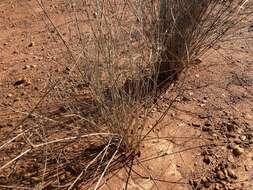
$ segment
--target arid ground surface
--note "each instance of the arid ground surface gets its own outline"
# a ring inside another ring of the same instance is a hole
[[[225,45],[209,51],[199,62],[186,71],[186,77],[180,79],[184,88],[184,93],[178,97],[169,112],[160,124],[160,128],[152,134],[154,138],[150,138],[145,144],[139,159],[142,164],[143,170],[137,168],[129,180],[128,189],[143,189],[148,190],[159,189],[170,190],[204,189],[253,190],[253,39],[241,39],[229,42]],[[66,50],[59,40],[53,38],[55,33],[46,27],[43,13],[34,1],[28,1],[30,8],[26,3],[3,0],[0,3],[0,146],[15,134],[19,134],[19,129],[15,127],[21,118],[25,116],[37,103],[45,92],[51,76],[63,76],[68,74],[64,65],[63,55]],[[49,12],[63,33],[66,29],[66,38],[72,38],[68,36],[70,29],[61,26],[68,21],[61,9],[62,2],[49,0]],[[174,92],[172,87],[164,96],[153,109],[146,127],[150,127],[168,106],[167,101]],[[111,178],[103,188],[108,189],[121,189],[125,186],[122,180],[123,174],[118,176]],[[19,189],[11,184],[6,185],[6,181],[13,174],[0,172],[0,189]],[[6,163],[9,159],[12,149],[0,150],[0,167]],[[253,34],[253,25],[247,29],[247,34]],[[141,177],[136,173],[140,173],[148,177]]]

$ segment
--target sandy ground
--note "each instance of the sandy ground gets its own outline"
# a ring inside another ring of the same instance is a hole
[[[234,41],[209,52],[201,59],[201,63],[195,65],[186,72],[186,79],[182,77],[184,92],[182,96],[178,97],[171,109],[162,122],[158,131],[153,131],[152,136],[160,138],[150,138],[143,147],[142,153],[139,159],[140,165],[132,167],[138,172],[134,172],[129,181],[128,189],[137,190],[141,189],[148,190],[159,189],[170,190],[205,189],[253,190],[253,184],[253,63],[253,39]],[[54,36],[53,32],[45,26],[45,20],[42,12],[35,2],[28,1],[31,7],[24,2],[1,0],[0,6],[0,138],[2,143],[9,138],[20,118],[35,106],[45,91],[51,75],[58,75],[62,76],[66,74],[63,62],[65,49]],[[160,116],[162,111],[169,106],[169,101],[172,91],[168,91],[154,108],[146,127],[153,124]],[[69,19],[62,16],[60,1],[48,1],[50,14],[60,26]],[[108,181],[104,189],[123,189],[125,185],[121,179],[125,174],[120,174]],[[0,173],[0,189],[9,189],[1,184],[5,182],[6,174]],[[5,162],[5,153],[0,151],[0,166]],[[249,27],[248,34],[253,32]],[[231,51],[232,47],[236,49]]]

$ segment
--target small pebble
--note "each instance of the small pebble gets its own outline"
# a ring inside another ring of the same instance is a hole
[[[236,138],[232,141],[236,144],[241,144],[242,143],[240,139],[238,138]]]
[[[244,150],[238,146],[236,146],[235,148],[234,146],[233,153],[235,156],[239,156],[243,154]]]
[[[234,158],[230,153],[228,156],[228,160],[229,162],[234,163],[235,162]]]
[[[202,107],[205,107],[205,104],[201,104],[198,106]]]
[[[19,80],[15,81],[14,86],[18,86],[23,84],[27,82],[26,81],[25,79],[17,79]]]
[[[194,127],[200,127],[201,125],[201,123],[196,121],[197,122],[193,122],[192,125]]]
[[[247,137],[243,135],[239,137],[240,139],[240,140],[244,141],[248,138]]]
[[[30,47],[34,46],[34,42],[32,42],[28,44],[28,47]]]
[[[9,93],[7,95],[8,99],[9,98],[13,97],[13,94]]]
[[[229,169],[227,169],[228,176],[234,179],[237,179],[238,177],[233,170]]]
[[[207,121],[203,124],[208,127],[212,126],[212,123],[209,121]]]
[[[249,171],[249,169],[247,165],[244,165],[245,171]]]
[[[25,70],[26,69],[30,69],[31,68],[30,65],[26,65],[22,68]]]
[[[171,117],[175,117],[177,115],[174,113],[175,112],[171,113]]]
[[[20,98],[18,97],[17,96],[14,100],[14,102],[20,101]]]
[[[226,178],[223,172],[222,171],[218,171],[217,174],[218,179],[222,180]]]

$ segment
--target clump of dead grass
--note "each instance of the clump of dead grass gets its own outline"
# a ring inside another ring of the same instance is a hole
[[[145,122],[148,118],[155,100],[159,97],[161,88],[167,88],[170,82],[194,61],[223,39],[230,38],[232,33],[239,28],[243,28],[247,18],[251,14],[250,7],[253,3],[239,0],[221,1],[209,0],[205,1],[199,0],[165,0],[155,1],[143,0],[109,1],[88,1],[64,2],[69,15],[72,19],[70,26],[74,31],[74,45],[68,45],[68,41],[62,37],[60,30],[52,20],[47,10],[46,4],[39,0],[38,3],[44,12],[49,23],[68,51],[67,57],[71,64],[66,64],[69,73],[64,79],[62,76],[53,78],[53,81],[41,103],[48,99],[50,111],[42,112],[40,107],[32,111],[20,126],[20,133],[12,139],[1,144],[0,152],[11,148],[16,151],[11,154],[8,161],[1,163],[0,171],[10,173],[11,177],[0,183],[8,186],[36,187],[40,189],[70,189],[83,187],[87,189],[91,188],[98,189],[106,182],[105,178],[125,167],[130,169],[136,157],[140,156],[140,144],[157,125],[156,123],[151,129],[145,129]],[[162,120],[167,111],[166,110],[158,121]],[[53,112],[51,107],[57,107]]]

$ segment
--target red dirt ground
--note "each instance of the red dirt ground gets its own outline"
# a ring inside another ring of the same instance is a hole
[[[187,80],[182,79],[185,91],[177,100],[163,121],[159,130],[153,133],[156,138],[148,140],[143,148],[140,160],[143,164],[143,169],[137,168],[138,172],[148,177],[143,178],[134,173],[131,177],[128,188],[135,190],[143,189],[148,190],[159,189],[170,190],[204,189],[253,190],[253,184],[253,48],[253,40],[246,40],[234,41],[217,50],[212,50],[206,54],[199,64],[195,65],[186,72]],[[34,107],[44,93],[51,75],[66,75],[63,64],[61,64],[65,48],[53,39],[54,34],[45,26],[43,14],[35,2],[28,1],[32,8],[22,1],[18,2],[6,0],[1,0],[0,5],[0,133],[1,144],[11,137],[10,133],[21,118]],[[147,126],[152,125],[160,115],[162,110],[168,107],[168,100],[173,92],[169,90],[154,108]],[[68,21],[61,16],[61,2],[57,1],[47,1],[51,6],[49,10],[55,20],[59,25]],[[104,189],[123,189],[125,185],[120,179],[123,175],[110,179]],[[0,189],[16,189],[2,186],[1,182],[7,177],[0,171]],[[0,168],[6,161],[0,149]],[[253,33],[252,27],[248,29],[248,33]],[[155,157],[151,160],[146,160],[147,157]],[[237,47],[232,52],[231,47]]]

